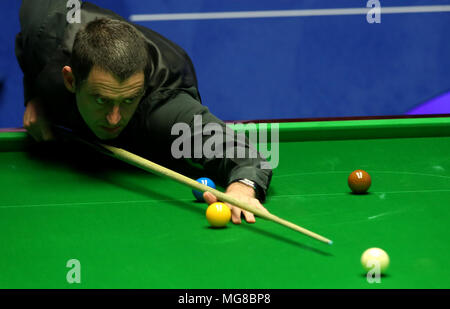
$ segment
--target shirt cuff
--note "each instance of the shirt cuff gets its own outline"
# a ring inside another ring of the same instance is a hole
[[[265,196],[264,191],[257,183],[251,180],[246,178],[241,178],[243,179],[237,179],[231,182],[230,184],[235,182],[239,182],[244,184],[254,189],[255,193],[255,198],[259,200],[261,202],[263,201]]]

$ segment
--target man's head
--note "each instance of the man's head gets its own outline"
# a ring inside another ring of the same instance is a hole
[[[146,82],[151,70],[146,44],[142,35],[132,26],[122,21],[107,19],[98,19],[89,23],[77,33],[73,47],[70,66],[63,67],[63,76],[65,84],[68,90],[76,94],[77,105],[81,115],[86,123],[96,136],[102,139],[111,139],[117,137],[127,124],[133,115],[146,89]]]

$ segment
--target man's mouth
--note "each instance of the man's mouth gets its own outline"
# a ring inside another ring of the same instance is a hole
[[[111,128],[103,126],[102,125],[102,129],[110,133],[116,133],[121,127],[119,126]]]

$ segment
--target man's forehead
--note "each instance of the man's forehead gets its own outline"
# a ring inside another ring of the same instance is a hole
[[[88,77],[86,85],[88,91],[93,92],[139,92],[143,91],[144,85],[144,76],[143,72],[139,72],[122,81],[120,80],[112,74],[103,70],[94,67],[91,71]]]

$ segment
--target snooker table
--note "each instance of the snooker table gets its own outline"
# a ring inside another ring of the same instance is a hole
[[[279,163],[274,172],[265,207],[274,214],[330,239],[335,243],[331,246],[259,217],[255,224],[228,225],[225,229],[209,229],[205,216],[206,204],[195,202],[191,189],[171,180],[157,176],[103,155],[94,153],[69,155],[48,150],[30,150],[30,138],[23,132],[1,132],[0,138],[0,288],[88,288],[241,289],[354,288],[358,289],[413,288],[450,288],[450,231],[450,117],[302,121],[262,124],[272,129],[279,127]],[[361,254],[369,247],[381,247],[390,255],[391,265],[379,283],[369,283],[360,263]],[[372,186],[366,195],[351,195],[346,179],[354,169],[365,169],[372,177]],[[81,283],[69,283],[66,277],[71,268],[66,265],[73,258],[80,262]]]

